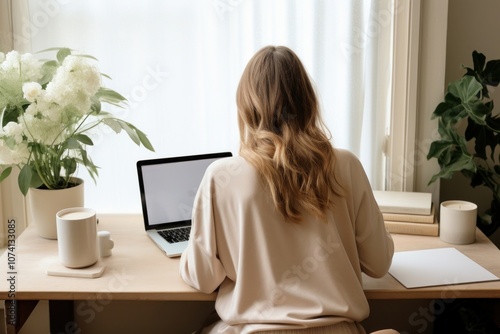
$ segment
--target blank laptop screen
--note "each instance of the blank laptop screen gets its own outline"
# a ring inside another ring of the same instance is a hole
[[[143,189],[143,199],[147,212],[147,218],[149,227],[156,225],[174,222],[188,221],[192,219],[192,214],[194,199],[202,179],[207,168],[211,163],[221,158],[219,157],[207,159],[147,164],[141,166]]]

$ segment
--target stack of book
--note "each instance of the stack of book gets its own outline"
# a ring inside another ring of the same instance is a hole
[[[384,191],[374,191],[375,198],[384,217],[385,224],[387,229],[390,233],[422,235],[435,236],[439,236],[439,227],[434,207],[432,203],[432,193],[414,192]]]

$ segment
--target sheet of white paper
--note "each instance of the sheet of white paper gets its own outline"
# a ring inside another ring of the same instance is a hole
[[[457,284],[486,281],[498,280],[499,278],[466,256],[455,248],[438,248],[435,249],[395,252],[389,272],[392,276],[407,288]]]

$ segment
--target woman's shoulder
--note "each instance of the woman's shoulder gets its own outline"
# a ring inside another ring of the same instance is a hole
[[[243,190],[246,192],[251,192],[254,188],[259,186],[260,182],[258,182],[259,178],[256,169],[246,160],[240,156],[234,156],[217,160],[208,167],[206,174],[206,178],[217,187],[224,188],[226,193],[231,193],[233,192],[241,194]]]
[[[236,156],[227,157],[219,159],[213,162],[209,167],[209,169],[214,170],[226,169],[231,168],[240,168],[248,164],[248,163],[245,159],[238,155],[234,155]]]
[[[338,176],[344,177],[356,175],[359,175],[359,173],[365,173],[364,167],[363,167],[361,162],[357,156],[352,152],[348,150],[335,148],[334,150],[335,154],[335,169]]]
[[[254,172],[254,169],[247,160],[240,156],[233,156],[230,157],[219,159],[213,162],[208,168],[207,172],[213,175],[227,175],[232,176],[251,173]]]
[[[359,159],[358,158],[355,154],[350,151],[346,149],[336,148],[334,148],[334,152],[336,159],[340,161],[340,162],[344,161],[344,162],[348,161],[352,162],[359,163]]]

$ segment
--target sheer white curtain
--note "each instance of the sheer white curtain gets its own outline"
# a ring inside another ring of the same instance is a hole
[[[238,154],[239,139],[236,118],[235,93],[240,76],[249,58],[264,45],[285,45],[293,49],[303,61],[317,87],[325,121],[332,133],[334,146],[350,149],[360,157],[374,188],[381,188],[384,180],[384,160],[382,148],[387,120],[391,72],[392,0],[312,1],[294,0],[141,0],[28,0],[28,9],[13,15],[24,19],[15,35],[29,38],[29,48],[33,53],[50,47],[66,46],[99,58],[100,70],[114,78],[107,85],[128,97],[129,105],[126,109],[108,108],[147,133],[157,152],[152,153],[141,147],[136,147],[125,134],[95,133],[90,155],[101,168],[96,186],[82,169],[78,175],[86,180],[86,205],[102,212],[140,212],[140,203],[135,166],[136,160],[228,150]],[[17,45],[27,42],[26,38],[18,38]]]

